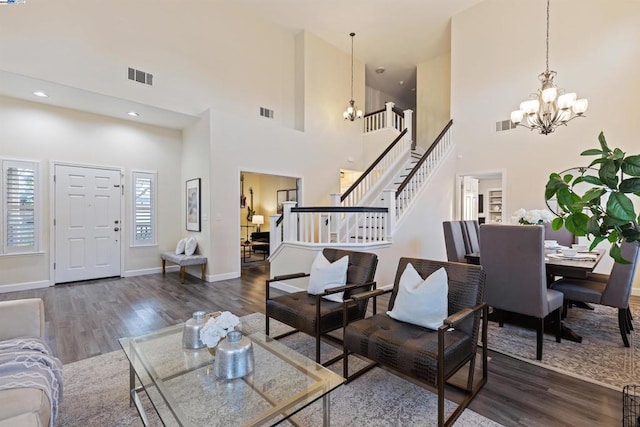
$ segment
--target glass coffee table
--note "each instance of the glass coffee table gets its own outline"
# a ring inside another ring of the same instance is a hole
[[[246,335],[252,340],[255,360],[255,371],[246,377],[233,380],[217,380],[213,371],[214,358],[206,348],[199,350],[182,350],[182,324],[140,336],[121,338],[119,342],[130,363],[130,405],[135,405],[145,425],[150,424],[138,394],[144,390],[164,425],[191,426],[229,425],[240,426],[275,425],[287,419],[294,426],[300,424],[294,415],[302,409],[322,398],[323,403],[323,425],[330,425],[330,402],[329,393],[345,382],[344,378],[259,332]],[[136,387],[136,377],[141,385]]]

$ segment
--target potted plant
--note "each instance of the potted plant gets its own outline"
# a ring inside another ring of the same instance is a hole
[[[590,250],[606,239],[611,243],[610,254],[615,261],[621,263],[630,262],[622,258],[620,245],[623,241],[640,243],[640,215],[635,210],[632,197],[640,197],[640,155],[628,155],[618,148],[611,149],[607,144],[603,131],[599,135],[600,149],[590,149],[581,153],[582,156],[599,156],[578,176],[567,174],[563,176],[552,172],[546,185],[545,196],[546,201],[556,198],[558,207],[557,212],[558,217],[552,221],[552,229],[557,230],[564,227],[576,236],[587,236],[592,239]],[[575,185],[585,183],[592,185],[589,189],[581,194],[575,191]]]

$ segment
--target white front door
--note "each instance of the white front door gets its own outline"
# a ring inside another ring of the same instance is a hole
[[[62,165],[55,165],[55,210],[54,214],[55,240],[54,270],[55,283],[59,283],[115,276],[120,276],[121,272],[120,260],[121,246],[121,174],[119,170],[114,170]]]

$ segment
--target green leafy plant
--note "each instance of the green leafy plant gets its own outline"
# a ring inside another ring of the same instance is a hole
[[[557,230],[564,227],[576,236],[588,236],[591,241],[590,250],[604,240],[611,242],[610,254],[618,263],[629,263],[621,255],[620,245],[623,241],[640,243],[640,216],[635,210],[631,196],[640,197],[640,155],[625,156],[627,154],[618,148],[610,149],[607,143],[602,131],[598,138],[601,149],[590,149],[581,153],[582,156],[599,156],[578,176],[567,174],[563,176],[552,172],[546,185],[545,200],[556,198],[558,204],[557,217],[552,222],[552,229]],[[591,188],[581,194],[576,193],[575,186],[581,183],[591,184]],[[597,176],[588,172],[597,170]]]

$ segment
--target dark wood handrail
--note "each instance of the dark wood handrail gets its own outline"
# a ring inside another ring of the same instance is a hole
[[[325,207],[322,206],[318,207],[302,207],[292,208],[290,212],[299,213],[317,212],[340,213],[365,213],[363,212],[381,213],[388,212],[388,208],[384,207]]]
[[[375,115],[386,111],[386,107],[382,109],[378,110],[368,113],[365,114],[364,117],[367,117]],[[394,107],[392,107],[392,111],[404,118],[404,111],[394,105]]]
[[[396,192],[396,199],[402,191],[408,184],[412,178],[417,172],[421,165],[425,162],[427,158],[435,148],[440,142],[446,133],[452,125],[453,120],[451,119],[424,154],[398,188]]]
[[[385,150],[367,169],[349,188],[341,197],[341,202],[345,200],[351,192],[353,192],[355,189],[377,165],[384,158],[388,152],[392,150],[397,143],[402,139],[407,132],[406,127],[396,138]]]

